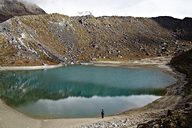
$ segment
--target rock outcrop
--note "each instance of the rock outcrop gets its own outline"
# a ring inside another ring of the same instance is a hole
[[[14,0],[0,0],[0,22],[6,21],[8,19],[15,16],[30,15],[46,14],[45,13],[45,11],[37,6],[37,5],[27,3],[22,1]]]

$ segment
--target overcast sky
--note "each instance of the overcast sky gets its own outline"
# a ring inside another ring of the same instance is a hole
[[[101,16],[106,15],[110,16],[112,15],[127,16],[144,17],[165,16],[172,16],[177,18],[192,17],[192,0],[24,0],[26,1],[35,3],[45,10],[48,13],[59,13],[67,15],[72,16],[78,15],[78,12],[86,11],[90,11],[95,16]]]

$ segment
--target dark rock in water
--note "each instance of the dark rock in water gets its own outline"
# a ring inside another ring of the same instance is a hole
[[[45,14],[45,11],[37,6],[37,5],[16,0],[0,0],[0,22],[6,21],[8,19],[15,16],[30,15]]]

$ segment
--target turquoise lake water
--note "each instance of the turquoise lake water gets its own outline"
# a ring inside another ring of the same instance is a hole
[[[163,93],[165,87],[172,84],[176,82],[176,79],[169,75],[156,68],[144,68],[108,67],[86,66],[75,66],[71,66],[45,70],[27,71],[0,71],[0,94],[2,98],[7,104],[12,106],[17,110],[26,114],[27,115],[35,117],[62,118],[92,117],[99,117],[101,109],[104,109],[106,115],[110,115],[118,113],[129,109],[143,106],[159,98]]]

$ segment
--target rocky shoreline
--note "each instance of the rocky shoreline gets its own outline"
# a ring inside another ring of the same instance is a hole
[[[162,116],[166,114],[166,110],[153,110],[151,111],[141,112],[137,112],[130,114],[122,115],[121,114],[119,118],[115,117],[113,119],[104,121],[100,121],[92,124],[84,125],[83,125],[79,127],[75,127],[78,128],[122,128],[135,127],[142,122],[144,123],[145,122],[152,121],[150,120],[158,119],[159,116]]]
[[[182,93],[182,89],[185,84],[186,84],[185,77],[184,75],[176,71],[171,69],[168,65],[164,65],[170,61],[170,58],[165,58],[161,57],[159,58],[153,58],[143,59],[138,61],[120,62],[106,62],[88,63],[93,65],[102,66],[133,66],[134,64],[137,66],[154,66],[154,65],[161,68],[166,72],[170,73],[175,76],[178,80],[177,84],[172,85],[167,88],[167,94],[161,98],[146,106],[142,108],[130,110],[131,111],[124,112],[120,114],[108,117],[107,117],[103,120],[102,120],[98,118],[94,119],[94,118],[89,120],[91,120],[88,124],[87,119],[82,119],[80,124],[76,123],[68,123],[71,124],[66,126],[66,119],[51,119],[47,121],[35,119],[38,122],[43,122],[44,125],[56,126],[56,128],[65,128],[71,127],[76,128],[112,128],[112,127],[116,128],[120,128],[137,127],[138,124],[140,128],[148,127],[151,122],[155,124],[154,122],[162,122],[158,120],[164,120],[166,119],[167,111],[169,110],[174,111],[176,108],[179,103],[183,98]],[[55,123],[58,122],[61,124],[60,127]],[[6,121],[2,123],[9,123],[9,121],[5,120]],[[29,118],[29,120],[32,120],[28,117],[23,117],[25,118]],[[32,121],[28,121],[32,123],[34,122]],[[76,122],[76,119],[73,121]],[[38,127],[33,127],[36,128],[40,128]],[[0,106],[0,110],[2,109]],[[1,123],[0,121],[0,125],[1,127]],[[17,128],[21,128],[23,127],[19,127]],[[40,127],[43,128],[43,126]]]
[[[178,121],[175,121],[181,118],[179,118],[167,119],[167,112],[170,111],[175,114],[176,112],[175,117],[183,116],[184,115],[182,114],[187,112],[184,110],[175,110],[178,104],[182,99],[182,90],[183,86],[188,82],[185,79],[186,75],[177,71],[175,68],[170,65],[166,65],[168,61],[154,61],[156,62],[152,61],[157,59],[158,58],[153,58],[151,59],[144,59],[139,62],[144,62],[143,65],[137,61],[136,62],[136,66],[149,66],[155,65],[160,68],[163,68],[165,72],[169,73],[175,77],[178,81],[174,84],[167,87],[166,90],[166,95],[144,107],[136,109],[133,109],[119,114],[119,116],[124,116],[120,119],[116,119],[108,121],[101,121],[96,123],[85,125],[80,126],[82,127],[76,127],[79,128],[138,128],[156,128],[163,127],[163,125],[158,123],[168,124],[166,123],[168,122],[174,122],[170,124],[170,128],[172,128],[171,126],[177,126],[174,124],[178,124]],[[129,64],[127,63],[121,63],[117,62],[113,63],[105,62],[98,62],[94,65],[105,66],[107,65],[105,64],[114,65],[122,65]],[[170,60],[165,58],[162,60]],[[151,63],[146,63],[150,60]],[[130,62],[129,63],[131,65],[134,63]],[[189,111],[189,108],[186,110]],[[180,119],[183,120],[185,119]]]
[[[167,116],[161,117],[155,120],[150,121],[146,123],[140,125],[139,128],[150,128],[155,127],[160,128],[158,127],[175,128],[191,128],[192,126],[192,87],[191,89],[192,83],[192,50],[190,50],[174,57],[171,61],[170,63],[174,68],[175,70],[180,72],[181,73],[185,74],[185,78],[183,80],[184,84],[183,82],[182,84],[175,86],[170,87],[174,90],[176,90],[176,93],[174,93],[174,91],[172,91],[173,93],[169,95],[180,96],[180,98],[177,103],[167,114]]]
[[[172,70],[166,65],[165,64],[169,62],[170,59],[161,57],[163,58],[153,58],[130,62],[116,62],[109,64],[109,62],[102,62],[104,63],[98,62],[97,65],[102,63],[102,66],[106,66],[115,65],[124,66],[128,65],[129,66],[133,65],[137,62],[136,66],[140,65],[141,66],[150,66],[155,65],[158,67],[162,68],[167,72],[171,73],[179,79],[177,83],[167,88],[168,92],[166,95],[150,104],[142,108],[136,109],[131,110],[117,115],[107,117],[103,120],[102,120],[98,118],[97,119],[91,118],[90,120],[92,121],[88,122],[87,121],[87,120],[82,119],[80,124],[78,123],[73,123],[76,122],[76,119],[71,119],[75,122],[72,123],[68,123],[71,125],[66,125],[66,119],[50,119],[46,121],[37,119],[34,119],[38,122],[43,122],[43,126],[40,127],[43,128],[44,128],[44,125],[57,126],[58,126],[56,122],[59,121],[62,125],[61,124],[59,128],[67,128],[71,127],[76,128],[113,128],[111,127],[118,128],[137,127],[138,124],[147,124],[147,122],[152,122],[153,120],[157,120],[161,118],[162,117],[166,117],[167,110],[170,109],[174,109],[177,104],[182,98],[183,97],[175,94],[177,94],[178,86],[180,86],[184,84],[184,76],[177,72],[173,73]],[[3,124],[9,123],[9,121],[5,120],[4,120]],[[30,121],[31,119],[32,118],[26,117],[23,118],[29,118]],[[18,128],[23,128],[19,126],[18,124]],[[35,128],[39,128],[39,127],[32,127]],[[166,61],[161,61],[163,60],[168,60]],[[0,125],[1,127],[1,123],[0,121]],[[0,109],[1,111],[1,106]],[[13,127],[8,127],[11,128]]]

